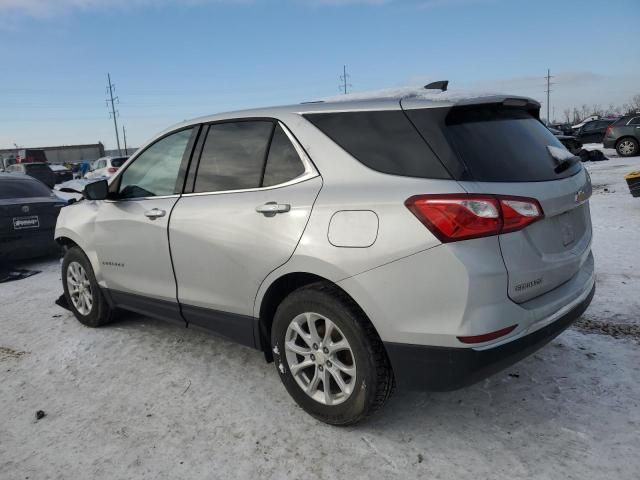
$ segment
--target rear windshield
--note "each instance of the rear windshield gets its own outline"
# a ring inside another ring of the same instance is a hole
[[[451,178],[441,163],[401,110],[388,111],[350,112],[308,114],[304,117],[360,162],[374,170],[385,173],[413,177],[440,179]]]
[[[112,167],[120,168],[126,161],[129,158],[127,157],[123,157],[121,158],[115,158],[111,159],[111,163]]]
[[[0,178],[0,199],[25,198],[44,197],[48,197],[52,194],[51,190],[42,183],[36,180],[25,178],[15,179],[17,178]]]
[[[472,180],[486,182],[525,182],[554,180],[574,175],[581,169],[580,162],[574,160],[569,167],[558,168],[558,160],[553,158],[548,147],[565,148],[553,134],[537,119],[528,111],[521,109],[489,104],[481,106],[452,108],[444,119],[444,123],[440,127],[451,148],[470,174]],[[427,109],[407,111],[408,115],[422,132],[432,114]],[[429,132],[423,131],[425,138],[429,141]]]

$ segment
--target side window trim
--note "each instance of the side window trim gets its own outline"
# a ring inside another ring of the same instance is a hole
[[[270,153],[273,140],[278,123],[277,121],[272,121],[272,128],[269,137],[262,164],[262,169],[260,179],[260,187],[258,188],[263,188],[264,181],[266,170],[268,158]]]
[[[166,138],[179,132],[191,129],[191,134],[184,152],[179,169],[174,190],[176,193],[170,195],[130,198],[109,198],[105,201],[112,202],[133,201],[169,198],[181,196],[184,191],[186,176],[195,149],[194,148],[200,132],[202,129],[202,124],[194,124],[171,131],[157,138],[146,146],[143,150],[138,151],[133,157],[129,159],[123,167],[119,169],[115,177],[109,185],[109,195],[119,192],[122,177],[128,168],[141,156],[150,148]]]
[[[193,160],[190,166],[183,195],[181,196],[198,196],[248,192],[277,189],[299,183],[319,176],[318,172],[310,158],[297,139],[285,124],[278,119],[269,117],[248,117],[246,118],[231,118],[203,124],[201,134],[197,145],[193,154]],[[271,133],[263,167],[261,185],[264,180],[264,173],[266,169],[266,163],[275,131],[277,126],[280,126],[295,149],[304,167],[304,173],[284,183],[265,187],[260,187],[244,189],[229,190],[205,192],[194,192],[196,178],[205,142],[210,126],[218,124],[239,122],[243,121],[271,121],[274,125]]]

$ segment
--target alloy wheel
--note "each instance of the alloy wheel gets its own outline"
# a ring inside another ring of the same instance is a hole
[[[331,406],[342,403],[348,399],[353,391],[356,380],[356,367],[354,354],[348,341],[340,329],[329,319],[317,313],[305,312],[295,317],[289,325],[286,332],[284,348],[289,369],[298,384],[307,395],[322,404]]]
[[[623,140],[619,145],[619,152],[624,155],[629,155],[633,153],[635,148],[635,147],[634,143],[630,140]]]
[[[72,262],[68,264],[66,278],[69,295],[73,305],[80,314],[86,316],[91,312],[93,304],[93,294],[89,278],[85,269],[79,262]]]

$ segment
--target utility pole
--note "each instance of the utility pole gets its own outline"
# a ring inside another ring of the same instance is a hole
[[[128,150],[126,136],[126,130],[124,125],[122,126],[123,134],[123,139],[124,143],[125,155],[128,155]]]
[[[108,74],[108,89],[109,99],[107,99],[107,105],[111,104],[110,115],[113,119],[116,138],[118,150],[120,156],[122,155],[120,145],[120,143],[117,122],[117,117],[118,111],[115,110],[115,103],[119,103],[118,97],[114,97],[113,93],[115,86],[111,81],[109,72]]]
[[[340,80],[341,84],[339,88],[343,93],[345,96],[348,92],[348,88],[352,86],[348,81],[350,77],[346,70],[346,65],[343,65],[343,75],[340,76]]]
[[[547,121],[548,125],[551,121],[550,116],[550,95],[551,91],[550,88],[552,84],[550,81],[551,78],[553,78],[550,74],[550,69],[548,69],[547,76],[545,77],[547,81],[547,86],[546,90],[547,98]]]

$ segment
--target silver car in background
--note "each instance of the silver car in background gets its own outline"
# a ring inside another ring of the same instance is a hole
[[[202,328],[263,351],[296,403],[316,418],[335,425],[354,424],[379,409],[397,387],[439,391],[456,389],[484,378],[535,351],[569,326],[588,307],[595,290],[589,206],[590,178],[582,166],[538,120],[540,104],[528,98],[498,95],[465,97],[442,93],[418,92],[404,97],[315,103],[221,114],[189,121],[170,128],[142,147],[108,182],[103,180],[87,185],[84,200],[61,210],[55,236],[66,249],[62,270],[64,292],[73,313],[84,325],[103,326],[121,309]]]

